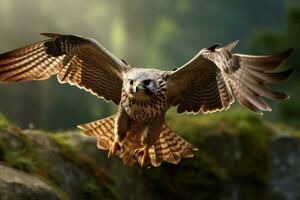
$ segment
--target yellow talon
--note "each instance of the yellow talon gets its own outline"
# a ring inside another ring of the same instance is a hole
[[[147,159],[148,159],[149,155],[149,149],[147,145],[146,145],[142,147],[134,150],[133,155],[136,160],[138,160],[139,164],[140,162],[140,164],[142,168],[145,164]]]
[[[108,157],[109,158],[116,154],[119,150],[121,153],[124,149],[123,148],[122,142],[118,139],[116,139],[112,144],[109,150]]]

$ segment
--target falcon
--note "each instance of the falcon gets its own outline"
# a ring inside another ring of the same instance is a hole
[[[292,53],[291,49],[275,55],[256,56],[233,53],[233,48],[237,45],[238,41],[233,42],[223,47],[216,45],[203,49],[194,57],[184,65],[171,71],[165,71],[157,69],[135,67],[116,57],[94,40],[72,35],[63,35],[51,33],[42,33],[47,39],[0,55],[0,82],[4,83],[19,82],[35,80],[44,80],[56,75],[59,82],[74,85],[91,93],[107,101],[111,101],[119,106],[116,115],[78,126],[87,136],[95,136],[97,140],[97,147],[104,150],[108,150],[108,157],[119,156],[127,166],[138,162],[141,166],[147,165],[160,166],[163,161],[176,164],[183,158],[193,156],[193,151],[198,149],[169,128],[165,121],[165,114],[171,107],[177,106],[177,113],[211,113],[229,109],[235,100],[247,108],[259,114],[265,111],[271,111],[271,107],[264,101],[262,97],[274,100],[284,100],[288,98],[287,94],[268,88],[266,84],[279,82],[288,78],[293,69],[289,69],[279,72],[271,72],[277,67]]]

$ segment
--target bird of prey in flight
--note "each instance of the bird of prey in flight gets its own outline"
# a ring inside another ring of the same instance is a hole
[[[5,83],[47,79],[55,74],[59,82],[74,85],[108,101],[114,102],[118,107],[117,113],[110,117],[78,126],[85,131],[86,135],[97,137],[97,147],[108,151],[108,157],[116,155],[120,157],[127,166],[138,162],[141,166],[146,165],[159,166],[162,161],[177,164],[182,157],[193,157],[193,151],[197,148],[172,131],[165,122],[165,114],[173,106],[177,106],[177,113],[210,113],[229,109],[235,100],[247,108],[260,114],[265,111],[271,111],[270,107],[261,97],[265,97],[274,100],[283,100],[288,98],[287,94],[267,88],[266,83],[276,83],[288,78],[292,71],[291,69],[280,72],[271,72],[277,67],[292,53],[291,49],[275,55],[256,56],[232,53],[232,51],[238,42],[233,42],[223,47],[216,45],[203,49],[194,57],[184,65],[172,71],[166,71],[150,68],[142,68],[129,65],[124,61],[117,58],[102,46],[94,40],[72,35],[63,35],[51,33],[43,33],[48,39],[0,55],[0,82]]]

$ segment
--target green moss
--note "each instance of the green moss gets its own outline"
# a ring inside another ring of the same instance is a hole
[[[60,150],[60,155],[65,159],[85,170],[93,177],[88,182],[83,184],[82,189],[80,192],[80,199],[91,199],[95,200],[100,199],[105,199],[109,198],[110,199],[115,196],[112,189],[110,180],[106,174],[104,174],[103,169],[99,169],[99,165],[96,164],[95,159],[88,156],[83,152],[80,151],[82,147],[73,145],[75,144],[69,141],[72,136],[72,133],[66,133],[64,134],[60,133],[58,134],[53,134],[48,136],[59,146]]]
[[[288,135],[295,138],[300,139],[300,131],[288,126],[284,124],[279,124],[271,123],[273,124],[269,124],[270,128],[274,130],[275,132],[276,130],[277,135]],[[280,131],[280,132],[278,131],[279,129]]]
[[[271,131],[258,117],[248,116],[243,117],[245,118],[241,118],[236,128],[236,132],[240,134],[238,136],[239,140],[241,149],[241,158],[235,161],[234,166],[228,170],[231,176],[237,184],[238,186],[239,193],[243,195],[242,199],[266,199],[268,194],[270,178],[269,168],[270,170],[271,160],[268,145],[268,137],[271,133]]]
[[[228,196],[228,187],[230,183],[230,179],[224,167],[216,162],[216,160],[204,152],[202,152],[194,155],[196,156],[192,159],[184,159],[177,165],[173,165],[165,163],[160,167],[147,170],[143,170],[142,175],[147,180],[149,189],[154,194],[156,199],[226,199]]]
[[[75,148],[68,140],[68,136],[69,135],[60,133],[58,134],[47,134],[49,138],[50,139],[55,142],[55,143],[59,145],[59,146],[62,150],[61,152],[68,154],[74,154],[75,150]],[[74,158],[72,155],[70,158]]]
[[[28,173],[42,175],[40,176],[44,176],[46,172],[45,168],[43,168],[39,158],[36,154],[36,148],[37,148],[34,142],[29,139],[27,135],[23,133],[16,129],[10,130],[12,129],[6,129],[9,130],[7,133],[0,133],[3,134],[11,135],[8,137],[4,137],[3,144],[3,148],[5,152],[5,154],[3,158],[4,163],[9,166],[23,171]],[[10,142],[11,139],[17,141],[15,142],[20,143],[16,146],[12,145],[13,143]]]
[[[6,128],[12,125],[10,123],[8,120],[4,115],[0,113],[0,129]]]
[[[16,169],[18,169],[26,172],[31,173],[36,169],[34,164],[33,161],[28,158],[24,157],[23,157],[17,153],[9,152],[10,153],[6,154],[4,159],[7,165],[8,165]]]
[[[49,135],[49,138],[53,141],[59,146],[60,150],[60,154],[66,159],[67,159],[73,163],[77,164],[78,165],[83,165],[89,163],[90,163],[91,159],[83,155],[82,154],[82,153],[77,150],[79,150],[78,148],[80,147],[76,147],[67,139],[71,136],[68,134],[63,134],[59,133],[61,134],[53,134]]]
[[[30,173],[34,172],[36,168],[32,158],[32,151],[30,147],[30,141],[25,135],[20,133],[17,129],[12,129],[8,128],[10,129],[5,129],[5,132],[1,132],[0,139],[0,160],[3,160],[5,164],[14,168],[17,169]]]
[[[260,116],[254,113],[248,112],[241,108],[211,115],[207,115],[181,116],[177,117],[173,114],[168,115],[167,120],[170,127],[199,148],[199,152],[195,152],[195,158],[188,160],[183,160],[179,171],[186,171],[182,177],[176,175],[179,182],[185,183],[185,176],[191,175],[191,182],[204,190],[195,198],[202,199],[216,198],[216,194],[220,194],[219,199],[226,197],[228,190],[228,186],[232,180],[237,186],[238,193],[243,196],[243,199],[265,199],[269,190],[270,176],[269,172],[271,161],[268,145],[268,140],[270,135],[275,134],[274,130],[262,120]],[[190,191],[190,186],[181,184],[177,189],[181,187],[185,188]],[[231,152],[231,157],[226,159],[225,152]],[[240,155],[236,158],[232,158],[235,154]]]

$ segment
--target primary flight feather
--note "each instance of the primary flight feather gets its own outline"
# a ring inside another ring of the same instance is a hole
[[[116,115],[86,124],[77,126],[84,130],[86,135],[97,136],[97,147],[108,151],[108,156],[118,155],[126,165],[131,165],[137,162],[142,166],[146,164],[159,166],[163,160],[176,165],[182,157],[191,157],[197,148],[186,141],[166,125],[164,118],[167,110],[173,106],[177,106],[177,113],[209,113],[228,109],[235,100],[244,106],[260,114],[265,111],[271,111],[270,106],[260,97],[266,97],[273,100],[283,100],[288,98],[287,94],[267,88],[266,83],[274,83],[282,81],[289,77],[292,71],[291,69],[280,72],[271,72],[277,67],[291,54],[292,48],[277,55],[259,56],[246,55],[232,53],[232,49],[237,45],[237,41],[220,48],[216,45],[203,49],[193,58],[183,66],[172,71],[164,71],[157,69],[150,69],[134,67],[117,58],[102,46],[94,40],[71,35],[64,35],[49,33],[42,33],[50,39],[5,53],[0,55],[0,82],[5,83],[47,79],[55,74],[59,82],[74,85],[108,101],[112,101],[119,107]]]

